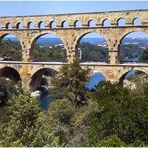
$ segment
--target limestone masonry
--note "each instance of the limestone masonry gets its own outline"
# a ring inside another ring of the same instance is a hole
[[[41,36],[45,34],[54,34],[58,36],[63,42],[65,48],[67,52],[67,59],[68,63],[73,62],[77,57],[77,47],[79,42],[82,37],[88,33],[92,32],[96,32],[103,36],[107,40],[107,44],[109,49],[109,63],[105,64],[82,64],[83,68],[89,67],[93,70],[99,71],[99,72],[103,73],[107,80],[114,81],[119,81],[125,73],[126,73],[130,70],[139,70],[144,72],[148,74],[148,64],[120,64],[118,55],[119,51],[118,47],[120,44],[123,37],[130,33],[139,31],[141,32],[148,33],[148,10],[131,10],[127,11],[117,11],[88,13],[66,14],[51,15],[31,16],[2,17],[0,17],[0,33],[1,39],[8,34],[12,34],[16,36],[20,41],[22,48],[22,61],[17,63],[18,62],[7,62],[1,61],[0,64],[1,71],[5,67],[10,67],[16,70],[19,74],[22,81],[22,86],[28,90],[33,75],[38,71],[42,69],[49,68],[58,71],[62,65],[57,63],[36,63],[32,62],[31,57],[31,50],[34,45],[35,41]],[[118,26],[118,22],[120,18],[124,18],[126,22],[126,26]],[[133,23],[136,18],[141,18],[141,25],[135,26]],[[90,27],[89,24],[91,20],[95,20],[96,24],[96,27]],[[110,20],[110,27],[103,27],[106,20]],[[81,21],[83,27],[76,27],[77,21]],[[65,21],[69,24],[69,28],[63,28]],[[46,23],[45,24],[45,28],[40,28],[42,22]],[[34,25],[34,29],[30,29],[30,25],[32,22]],[[23,28],[19,28],[21,22],[23,24]],[[56,28],[53,27],[53,23],[56,23]],[[12,26],[12,28],[9,28],[10,23]]]

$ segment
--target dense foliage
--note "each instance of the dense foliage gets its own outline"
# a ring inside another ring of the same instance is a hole
[[[79,62],[75,61],[73,64],[69,64],[65,65],[62,67],[60,72],[58,76],[54,80],[53,78],[53,83],[54,87],[51,91],[53,98],[60,99],[65,98],[72,102],[77,106],[81,105],[86,103],[87,97],[87,93],[85,87],[86,82],[88,79],[89,69],[87,69],[85,70],[80,67]]]
[[[87,42],[83,42],[85,43],[81,43],[79,47],[81,49],[82,53],[81,61],[84,62],[89,62],[93,61],[94,62],[99,62],[97,61],[102,62],[108,62],[108,49],[104,47],[99,46],[91,44]]]
[[[101,82],[96,88],[95,92],[93,93],[93,97],[97,102],[101,109],[99,113],[94,113],[90,121],[91,122],[91,126],[89,129],[90,138],[91,142],[91,146],[98,146],[99,142],[104,138],[110,136],[115,135],[125,143],[128,145],[137,146],[139,146],[139,144],[148,144],[147,141],[148,137],[147,133],[148,127],[148,121],[147,116],[148,106],[147,95],[144,90],[143,95],[136,97],[136,92],[131,92],[127,89],[121,87],[116,84],[112,84],[109,82]]]
[[[57,46],[55,46],[57,47],[51,46],[53,48],[38,46],[40,45],[35,45],[35,46],[32,50],[32,60],[36,62],[38,61],[43,62],[49,61],[52,62],[66,62],[66,51],[63,47]]]
[[[135,90],[132,90],[110,82],[100,82],[97,87],[90,92],[85,89],[85,85],[88,80],[89,69],[85,70],[80,67],[79,62],[75,62],[72,64],[63,65],[59,75],[53,80],[54,87],[51,91],[52,91],[53,100],[49,107],[48,111],[42,110],[38,99],[32,98],[27,93],[19,93],[11,96],[6,107],[6,112],[7,120],[3,120],[1,123],[0,134],[0,146],[74,146],[99,146],[103,147],[106,146],[110,147],[133,146],[148,146],[148,98],[148,83],[145,78],[144,82],[140,79],[134,78],[134,83],[138,84]],[[0,87],[1,92],[4,87]]]
[[[120,47],[120,61],[123,62],[129,62],[127,61],[131,58],[133,60],[137,58],[137,59],[139,62],[143,62],[147,63],[148,61],[148,51],[147,46],[144,50],[142,47],[141,48],[139,44],[121,44]]]
[[[43,46],[39,44],[35,44],[35,45],[31,50],[32,61],[37,62],[49,62],[47,61],[54,62],[66,62],[67,58],[66,55],[66,51],[63,46],[57,46],[53,45]],[[80,49],[79,54],[80,54],[81,62],[108,62],[108,48],[103,46],[97,46],[96,44],[92,44],[87,42],[83,42],[77,47]],[[139,44],[121,44],[119,48],[120,48],[120,61],[123,62],[127,61],[131,58],[139,60],[139,62],[143,62],[147,63],[148,61],[148,53],[147,46],[143,44],[141,46],[140,42]],[[18,41],[4,40],[2,41],[1,42],[0,51],[0,55],[1,59],[0,60],[5,60],[20,61],[22,57],[21,45],[20,44]],[[143,47],[146,46],[146,48],[145,49],[141,48]]]
[[[0,56],[2,59],[3,60],[8,60],[17,61],[21,61],[22,56],[20,55],[22,55],[21,46],[19,42],[15,41],[7,40],[8,41],[3,40],[2,42],[1,40],[0,51]]]
[[[7,113],[8,119],[6,123],[5,121],[1,127],[1,132],[0,130],[1,138],[0,136],[1,142],[0,140],[1,146],[9,147],[12,146],[58,146],[58,137],[54,136],[54,134],[52,133],[48,133],[47,129],[45,128],[46,122],[46,116],[45,118],[46,113],[43,112],[40,107],[37,99],[29,97],[28,95],[22,94],[21,93],[16,96],[13,96],[9,102],[8,111]]]
[[[7,81],[4,77],[0,77],[0,106],[2,106],[6,104],[7,102],[11,97],[12,96],[17,94],[17,90],[16,89],[17,85],[12,81]]]

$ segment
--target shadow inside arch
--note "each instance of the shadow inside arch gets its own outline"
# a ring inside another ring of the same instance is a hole
[[[8,67],[4,67],[0,69],[0,77],[3,77],[7,79],[8,80],[10,80],[16,83],[17,83],[22,80],[21,79],[20,75],[17,70],[13,69],[15,68]]]
[[[53,76],[54,78],[56,74],[57,74],[59,73],[55,70],[50,68],[44,68],[37,70],[32,76],[30,84],[30,88],[31,92],[33,92],[41,88],[42,87],[47,87],[47,88],[51,86],[51,81]]]
[[[129,81],[133,81],[137,79],[141,79],[145,80],[143,81],[148,80],[148,74],[140,70],[131,70],[127,72],[122,75],[119,80],[119,85],[124,86],[124,82],[125,80]]]

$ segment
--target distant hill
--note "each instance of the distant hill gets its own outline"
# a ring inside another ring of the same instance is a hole
[[[40,38],[37,42],[37,44],[45,45],[49,44],[49,41],[51,45],[62,44],[62,40],[59,38],[42,38],[44,37]],[[148,37],[140,38],[134,38],[134,39],[130,37],[127,37],[123,39],[123,43],[129,43],[133,44],[134,43],[143,44],[148,47]],[[81,43],[84,42],[88,42],[94,44],[98,43],[102,43],[106,41],[105,40],[104,38],[82,38]],[[12,37],[5,37],[4,41],[5,40],[18,41],[18,42],[20,41],[16,38]]]

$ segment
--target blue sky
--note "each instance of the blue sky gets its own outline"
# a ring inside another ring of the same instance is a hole
[[[13,16],[32,15],[38,15],[51,14],[70,13],[90,12],[110,11],[125,10],[145,9],[148,9],[148,1],[0,1],[0,16]],[[89,37],[93,37],[96,35],[92,35]]]
[[[50,14],[69,13],[89,12],[104,11],[126,10],[143,9],[148,9],[148,1],[0,1],[0,16],[11,16],[30,15],[35,15]]]

